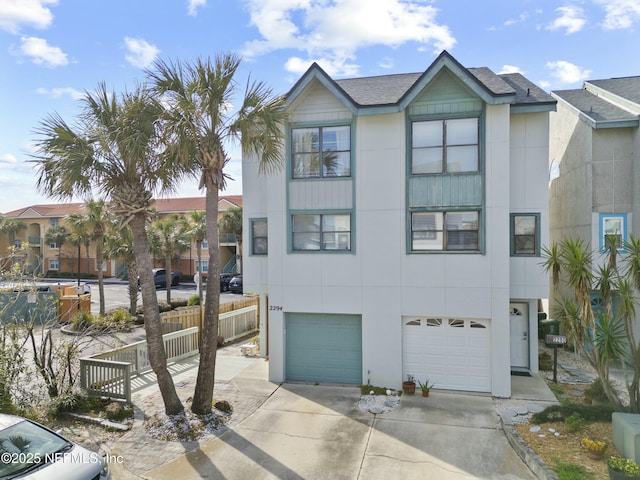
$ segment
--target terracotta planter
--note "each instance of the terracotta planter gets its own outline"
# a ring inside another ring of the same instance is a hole
[[[402,383],[402,385],[403,393],[406,394],[410,395],[415,393],[415,390],[416,386],[415,382],[408,382],[406,381]]]
[[[429,391],[422,391],[422,396],[425,397],[429,397]]]
[[[604,456],[604,452],[600,453],[597,452],[587,451],[587,455],[590,459],[597,460],[601,460]]]

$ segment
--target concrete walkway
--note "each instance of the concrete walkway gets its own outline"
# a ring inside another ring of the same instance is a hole
[[[112,451],[112,455],[122,455],[123,464],[112,464],[113,479],[275,479],[354,479],[427,478],[447,480],[476,479],[521,479],[532,480],[536,478],[510,445],[496,407],[553,403],[556,399],[540,377],[513,377],[513,398],[496,401],[489,396],[432,390],[430,397],[402,396],[398,405],[385,413],[375,415],[358,409],[359,387],[350,387],[302,384],[274,384],[267,381],[268,363],[263,359],[242,357],[235,346],[219,350],[214,396],[216,400],[228,400],[235,408],[230,423],[219,436],[196,442],[165,442],[149,438],[142,423],[145,415],[162,412],[162,402],[155,386],[140,386],[134,395],[136,418],[134,428],[125,435]],[[197,368],[196,358],[174,370],[175,384],[183,401],[192,394]]]

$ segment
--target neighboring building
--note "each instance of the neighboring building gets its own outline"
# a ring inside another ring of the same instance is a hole
[[[72,213],[84,213],[84,203],[58,204],[34,205],[2,214],[3,218],[20,220],[27,228],[16,232],[12,239],[5,235],[0,235],[0,252],[6,252],[10,241],[17,247],[15,258],[27,265],[30,273],[43,273],[62,272],[76,275],[78,271],[78,248],[67,241],[60,250],[58,245],[44,243],[44,239],[49,228],[56,225],[64,225],[65,217]],[[176,213],[187,215],[190,211],[205,210],[205,197],[187,197],[161,199],[155,200],[155,208],[160,216]],[[235,272],[237,267],[236,259],[239,255],[238,240],[234,234],[221,232],[219,236],[221,270]],[[184,275],[191,276],[196,273],[197,253],[194,242],[190,249],[174,260],[173,267]],[[95,255],[95,244],[90,244],[88,266],[85,246],[81,246],[80,259],[80,274],[97,275],[97,267]],[[220,196],[218,206],[220,215],[230,207],[242,207],[242,196],[238,195]],[[115,260],[109,260],[103,266],[104,276],[120,276],[124,267]],[[203,258],[206,257],[207,243],[203,243]],[[203,272],[207,270],[208,260],[203,260]],[[157,259],[157,266],[164,267],[163,259]]]
[[[540,247],[548,241],[548,156],[549,112],[555,109],[556,100],[518,73],[497,75],[487,68],[466,68],[444,51],[423,73],[332,80],[317,64],[312,65],[287,94],[286,166],[279,174],[259,176],[256,158],[243,158],[244,226],[244,292],[256,292],[262,296],[262,332],[268,315],[269,380],[305,381],[379,385],[398,388],[408,374],[435,383],[436,388],[487,392],[499,396],[511,396],[511,370],[538,371],[537,304],[548,295],[548,278],[540,266]]]
[[[604,252],[604,239],[606,234],[620,235],[620,246],[631,235],[640,236],[640,222],[636,221],[640,212],[640,76],[587,81],[582,89],[555,91],[551,94],[558,102],[557,112],[551,115],[550,155],[552,178],[550,189],[550,242],[556,242],[568,237],[579,238],[596,251]]]

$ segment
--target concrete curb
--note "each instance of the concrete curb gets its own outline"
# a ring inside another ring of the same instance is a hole
[[[539,480],[559,480],[559,477],[551,469],[527,444],[518,433],[516,429],[511,425],[505,425],[504,421],[501,419],[503,431],[504,431],[508,441],[516,453],[530,469]]]

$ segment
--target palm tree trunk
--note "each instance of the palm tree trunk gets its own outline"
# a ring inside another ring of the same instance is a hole
[[[204,318],[201,338],[200,359],[194,395],[191,409],[195,413],[200,415],[210,413],[212,408],[213,392],[215,380],[215,371],[219,325],[220,277],[220,264],[217,220],[218,214],[218,190],[216,185],[208,185],[206,189],[206,223],[208,243],[209,259],[206,287],[206,300],[204,306]]]
[[[142,292],[145,331],[150,364],[157,378],[158,385],[163,399],[166,415],[172,415],[182,412],[184,408],[176,392],[173,380],[167,368],[167,362],[162,335],[162,330],[157,299],[152,271],[152,265],[145,225],[145,214],[139,213],[134,215],[130,223],[133,237],[134,250],[138,267]]]
[[[200,300],[200,304],[203,305],[202,286],[202,254],[201,256],[202,250],[202,241],[198,240],[196,243],[197,247],[197,252],[198,266],[197,271],[199,279],[198,285],[198,295]]]
[[[106,308],[105,306],[104,291],[104,276],[102,268],[104,260],[103,248],[102,243],[104,238],[100,237],[96,239],[96,257],[98,269],[97,273],[98,277],[98,283],[100,298],[100,315],[104,316]]]
[[[127,262],[128,278],[128,289],[129,293],[130,307],[129,311],[132,316],[136,316],[137,312],[138,284],[138,278],[137,267],[135,261]]]

